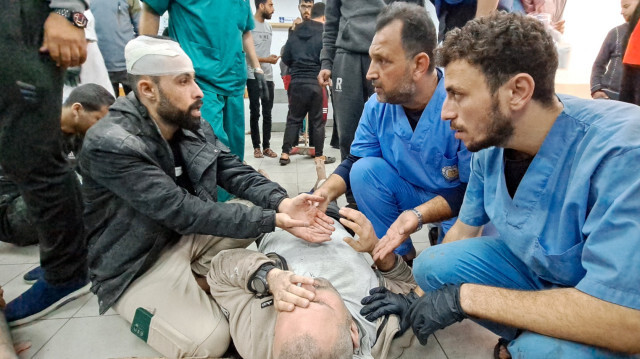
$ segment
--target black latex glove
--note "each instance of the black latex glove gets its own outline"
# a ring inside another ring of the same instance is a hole
[[[408,295],[397,294],[390,291],[384,287],[377,287],[370,290],[370,295],[362,299],[361,304],[365,305],[360,312],[368,321],[372,322],[383,316],[391,314],[397,314],[400,318],[400,330],[396,333],[395,337],[401,336],[410,326],[411,322],[408,315],[410,306],[419,298],[412,290]]]
[[[65,84],[71,87],[77,87],[80,82],[80,77],[81,67],[79,66],[77,67],[71,67],[66,69],[64,81]]]
[[[447,284],[435,291],[427,292],[413,303],[409,309],[408,314],[408,319],[412,327],[415,334],[422,345],[426,345],[428,336],[434,333],[436,330],[443,329],[456,322],[458,322],[468,317],[461,308],[459,295],[460,291],[460,285]]]
[[[270,98],[268,86],[263,72],[259,71],[256,71],[260,69],[254,69],[254,77],[258,84],[259,89],[260,93],[260,97],[263,102],[267,102]]]

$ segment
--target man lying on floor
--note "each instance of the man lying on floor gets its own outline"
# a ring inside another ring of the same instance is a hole
[[[397,358],[416,341],[412,333],[392,341],[399,328],[397,317],[381,318],[375,323],[369,322],[360,314],[362,298],[368,295],[371,288],[383,286],[396,293],[409,293],[415,286],[411,270],[399,255],[391,253],[375,263],[379,269],[373,270],[362,253],[355,252],[346,242],[353,243],[343,226],[336,222],[331,241],[318,244],[311,244],[281,230],[265,235],[259,244],[259,252],[241,249],[223,251],[213,258],[207,279],[212,295],[227,315],[233,341],[243,359],[291,358]],[[358,247],[374,247],[377,242],[371,223],[357,211],[343,208],[340,213],[352,220],[340,220],[359,234]]]

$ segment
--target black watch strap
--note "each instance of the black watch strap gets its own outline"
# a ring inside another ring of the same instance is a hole
[[[248,290],[255,294],[260,296],[264,296],[269,295],[269,286],[267,280],[267,275],[270,271],[276,267],[273,263],[269,262],[264,264],[260,266],[256,272],[251,276],[248,282]]]

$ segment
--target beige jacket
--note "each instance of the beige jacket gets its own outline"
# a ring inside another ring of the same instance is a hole
[[[207,278],[208,283],[211,288],[211,294],[222,309],[228,319],[232,338],[238,352],[244,359],[272,359],[273,332],[276,319],[276,311],[274,305],[273,296],[258,298],[248,290],[248,281],[251,275],[263,264],[271,262],[264,254],[244,249],[233,249],[219,253],[212,261],[212,266]],[[417,340],[410,329],[401,337],[392,341],[393,337],[399,328],[399,321],[396,315],[386,318],[380,318],[377,323],[378,333],[377,341],[372,350],[374,358],[388,359],[399,358],[402,354],[404,349],[417,344]],[[378,272],[381,285],[385,286],[394,292],[401,293],[407,293],[416,287],[411,270],[403,260],[397,260],[395,267],[389,272]]]

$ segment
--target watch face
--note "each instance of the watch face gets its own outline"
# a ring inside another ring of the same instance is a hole
[[[256,293],[260,294],[264,294],[266,291],[265,283],[261,280],[258,278],[254,278],[252,282],[252,286]]]
[[[87,26],[88,21],[84,14],[79,12],[77,12],[73,14],[73,23],[77,26],[83,28]]]

